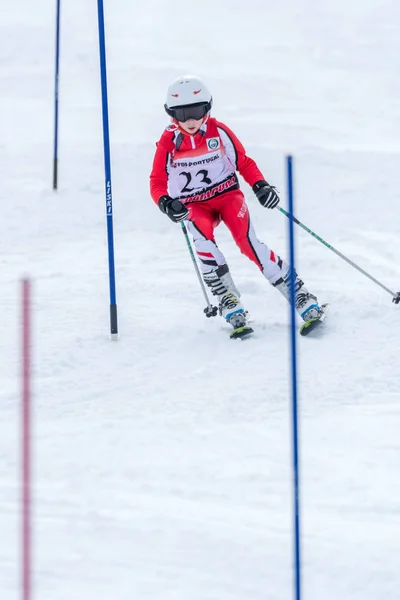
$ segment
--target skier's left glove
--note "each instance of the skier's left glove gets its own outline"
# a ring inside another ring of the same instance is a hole
[[[263,207],[271,209],[276,207],[279,203],[280,200],[275,188],[269,184],[264,180],[260,180],[253,185],[252,188],[260,203]]]
[[[172,221],[176,223],[185,220],[189,214],[188,210],[183,203],[176,199],[174,199],[169,196],[165,195],[166,196],[161,196],[158,202],[158,205],[161,211],[167,215]]]

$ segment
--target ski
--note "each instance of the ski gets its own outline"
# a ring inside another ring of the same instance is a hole
[[[311,332],[320,327],[324,320],[326,316],[329,309],[329,305],[330,304],[326,303],[321,305],[321,313],[319,317],[313,318],[309,320],[304,322],[300,328],[300,335],[305,336],[310,334]]]
[[[230,333],[230,338],[233,339],[242,339],[252,334],[254,331],[250,326],[246,325],[242,326],[235,329]]]

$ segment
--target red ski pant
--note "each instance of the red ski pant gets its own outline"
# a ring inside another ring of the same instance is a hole
[[[223,221],[231,233],[241,252],[258,266],[270,283],[274,283],[288,272],[288,264],[257,238],[250,218],[249,211],[243,193],[239,190],[232,190],[224,193],[213,199],[198,203],[186,204],[190,211],[187,226],[193,237],[194,244],[204,272],[216,269],[220,266],[227,264],[225,257],[219,249],[215,241],[214,232],[219,223]]]

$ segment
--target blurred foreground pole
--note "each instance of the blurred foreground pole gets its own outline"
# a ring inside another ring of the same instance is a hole
[[[54,142],[53,165],[53,189],[56,190],[58,185],[58,132],[59,92],[59,60],[60,38],[60,0],[56,0],[56,41],[55,64],[55,85],[54,106],[55,104],[54,113]]]
[[[108,106],[107,83],[106,53],[105,44],[105,36],[104,15],[103,0],[98,0],[98,18],[99,40],[101,80],[102,100],[103,134],[105,177],[106,210],[108,245],[109,278],[110,300],[110,319],[111,339],[118,339],[116,292],[114,255],[113,224],[113,213],[112,196],[111,173],[110,147],[109,132]]]
[[[293,466],[294,488],[294,552],[295,596],[296,600],[300,600],[301,596],[301,569],[300,536],[299,463],[298,423],[297,388],[297,361],[296,338],[297,337],[295,303],[295,250],[294,237],[293,216],[294,212],[293,207],[294,202],[293,197],[293,161],[291,156],[287,156],[287,183],[289,215],[289,236],[290,250],[289,254],[290,270],[290,303],[291,325],[291,355],[292,377],[292,402]]]
[[[21,430],[22,486],[22,557],[21,561],[22,573],[21,582],[22,600],[31,600],[31,380],[31,358],[30,354],[31,350],[31,319],[30,294],[31,286],[29,280],[22,280],[22,287],[22,371],[21,375],[22,379]]]

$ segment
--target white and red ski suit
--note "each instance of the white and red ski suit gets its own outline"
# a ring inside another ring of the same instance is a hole
[[[232,131],[224,124],[209,116],[196,134],[191,135],[182,130],[175,121],[164,131],[157,145],[150,177],[150,191],[153,199],[157,204],[161,196],[168,195],[183,202],[189,210],[187,226],[192,236],[198,256],[201,262],[203,273],[214,270],[227,263],[214,238],[214,229],[222,221],[226,224],[241,252],[257,265],[271,284],[277,283],[288,271],[288,264],[257,238],[250,217],[248,208],[243,194],[239,188],[238,171],[250,186],[265,178],[253,159],[247,156],[244,147]]]

